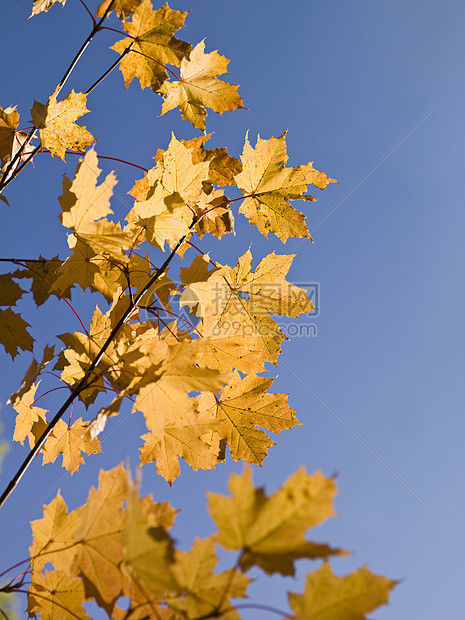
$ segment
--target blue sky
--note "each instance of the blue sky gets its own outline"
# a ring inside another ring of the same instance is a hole
[[[207,130],[215,132],[211,145],[226,146],[235,157],[241,153],[246,131],[266,138],[286,131],[290,166],[310,162],[340,182],[318,193],[319,202],[305,205],[310,230],[338,205],[312,232],[314,243],[261,238],[240,216],[236,238],[201,245],[221,262],[231,262],[250,246],[258,258],[272,251],[297,254],[291,276],[295,282],[319,282],[319,316],[311,319],[317,333],[285,343],[274,390],[287,392],[303,426],[279,435],[262,468],[254,468],[255,481],[272,491],[301,465],[338,476],[337,517],[315,531],[314,537],[354,552],[331,563],[339,575],[366,564],[374,571],[402,581],[391,596],[391,604],[371,615],[380,620],[465,618],[463,551],[465,450],[463,323],[465,289],[463,285],[465,204],[465,92],[462,84],[465,66],[465,5],[458,1],[295,1],[284,4],[275,0],[231,3],[203,0],[192,4],[179,0],[169,6],[192,11],[179,37],[194,43],[205,37],[208,51],[216,49],[231,59],[229,81],[240,84],[247,110],[207,116]],[[88,30],[90,20],[76,0],[29,20],[30,0],[3,0],[1,107],[16,104],[26,125],[34,99],[45,103]],[[172,130],[183,139],[199,134],[174,111],[158,119],[162,99],[132,83],[127,93],[117,70],[89,98],[85,124],[98,139],[97,153],[123,158],[149,167],[157,147],[166,148]],[[34,465],[0,514],[2,564],[12,564],[28,555],[29,520],[40,517],[42,504],[51,500],[59,487],[71,508],[83,502],[101,467],[108,469],[129,455],[134,466],[142,424],[130,415],[103,443],[104,455],[87,459],[88,465],[71,479],[60,467]],[[6,194],[12,207],[2,207],[1,256],[66,255],[66,235],[58,219],[62,173],[73,174],[76,161],[71,155],[67,165],[41,154]],[[183,547],[211,531],[203,490],[224,491],[229,472],[243,468],[230,462],[213,472],[193,472],[186,466],[171,490],[150,465],[144,468],[144,491],[183,509],[175,534]],[[71,79],[70,87],[84,91],[115,57],[108,47],[116,38],[108,32],[100,34]],[[37,311],[24,310],[26,318],[43,341],[52,342],[51,324],[57,334],[80,328],[58,302]],[[295,580],[258,580],[251,590],[252,601],[285,606],[285,590],[301,591],[305,572],[314,566],[303,562]],[[12,436],[13,412],[6,404],[30,358],[14,363],[2,355],[1,414],[7,438]],[[7,481],[23,456],[21,448],[13,446],[6,460],[1,479]],[[132,169],[118,167],[119,193],[123,196],[135,179]],[[73,299],[89,320],[93,307],[77,291]],[[244,619],[267,618],[268,613],[253,611]],[[121,216],[126,206],[114,204]]]

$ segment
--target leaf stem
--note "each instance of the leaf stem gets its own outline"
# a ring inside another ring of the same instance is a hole
[[[102,359],[106,351],[123,326],[130,318],[133,313],[137,308],[139,303],[145,295],[162,275],[197,222],[197,217],[194,217],[189,227],[189,232],[181,237],[164,262],[157,270],[149,281],[134,298],[132,302],[116,324],[105,342],[82,378],[61,407],[24,460],[0,497],[0,509],[13,491],[36,455],[40,450],[51,432],[55,426],[70,406],[78,396],[87,386],[88,379]]]
[[[85,9],[90,17],[94,26],[96,25],[96,21],[93,15],[85,3],[84,0],[80,0],[80,1],[82,5]]]
[[[59,83],[57,88],[56,95],[57,96],[64,86],[69,77],[77,63],[97,32],[102,29],[101,27],[109,12],[112,10],[115,0],[111,0],[101,19],[96,23],[94,19],[94,24],[92,29],[90,33],[80,48],[71,62],[63,77]]]
[[[89,94],[107,77],[120,62],[129,52],[133,46],[133,42],[131,42],[120,55],[115,61],[96,81],[85,91],[85,95]]]

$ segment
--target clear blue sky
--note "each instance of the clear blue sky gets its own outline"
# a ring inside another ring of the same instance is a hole
[[[272,251],[298,253],[292,275],[294,281],[320,283],[320,310],[313,337],[298,337],[285,345],[274,389],[291,393],[290,401],[304,426],[282,433],[262,468],[254,468],[255,480],[272,491],[303,463],[309,471],[338,472],[337,516],[315,532],[314,537],[352,551],[354,555],[331,562],[339,575],[366,564],[374,571],[402,581],[391,596],[391,604],[371,615],[380,620],[465,618],[464,522],[465,426],[463,311],[464,307],[465,155],[465,4],[456,0],[395,0],[223,2],[208,0],[191,3],[180,0],[170,6],[192,12],[180,37],[195,43],[205,37],[208,51],[216,49],[231,59],[229,81],[240,84],[247,111],[207,116],[207,130],[216,132],[212,142],[239,156],[247,129],[266,138],[280,135],[287,127],[290,165],[310,162],[340,182],[319,193],[319,202],[306,206],[310,228],[338,205],[313,231],[314,243],[290,241],[284,246],[275,237],[261,238],[240,217],[236,239],[204,245],[221,262],[231,261],[253,242],[253,253],[260,257]],[[34,99],[45,103],[89,28],[88,18],[77,0],[27,21],[32,0],[3,0],[2,18],[0,106],[17,105],[25,125]],[[166,148],[172,130],[185,139],[199,134],[174,111],[159,119],[161,99],[133,84],[127,93],[117,70],[89,98],[85,123],[98,139],[97,152],[150,166],[157,147]],[[41,505],[52,500],[59,486],[70,507],[82,504],[101,467],[109,469],[131,452],[133,466],[142,425],[131,415],[103,442],[104,455],[87,459],[88,465],[71,479],[59,466],[34,466],[0,514],[2,566],[10,565],[28,555],[29,520],[41,516]],[[41,154],[6,194],[12,207],[1,206],[1,256],[66,255],[65,233],[58,219],[62,173],[73,174],[76,161],[70,155],[68,166]],[[229,471],[242,469],[230,461],[215,472],[192,472],[187,466],[171,490],[150,465],[144,472],[144,490],[185,510],[179,517],[176,535],[183,548],[211,531],[203,490],[224,491]],[[84,91],[115,57],[107,48],[116,38],[104,32],[85,57],[69,86]],[[51,326],[59,333],[79,328],[68,311],[56,303],[25,315],[42,340],[52,342]],[[284,606],[284,590],[301,591],[304,573],[313,566],[304,562],[295,580],[258,580],[250,592],[253,601]],[[13,410],[5,404],[30,359],[14,363],[2,354],[1,417],[7,437],[12,437]],[[22,449],[13,447],[5,462],[2,480],[7,481],[22,457]],[[132,186],[133,171],[119,167],[121,196]],[[73,299],[88,319],[92,308],[77,290]],[[244,618],[261,620],[270,616],[256,610]],[[113,205],[122,216],[125,205]],[[384,154],[405,137],[383,161]]]

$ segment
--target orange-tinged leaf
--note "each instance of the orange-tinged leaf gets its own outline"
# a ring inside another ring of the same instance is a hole
[[[285,167],[288,158],[286,150],[285,134],[277,138],[263,140],[258,136],[255,150],[251,145],[247,137],[241,158],[244,168],[235,178],[238,187],[247,195],[239,210],[267,237],[269,232],[275,233],[283,243],[290,237],[304,237],[311,238],[305,223],[305,216],[290,205],[289,200],[315,200],[312,196],[304,195],[310,184],[322,189],[335,180],[328,178],[325,173],[315,170],[311,163],[290,168]]]
[[[40,613],[41,620],[91,620],[82,605],[86,599],[83,581],[74,576],[68,576],[65,572],[45,570],[45,575],[40,572],[33,574],[28,596],[28,610],[30,614]]]
[[[127,88],[134,78],[138,78],[142,88],[150,87],[154,90],[158,89],[167,76],[166,68],[162,65],[169,64],[179,66],[181,61],[191,50],[190,44],[180,41],[173,36],[175,32],[184,26],[184,21],[189,11],[183,12],[170,9],[167,3],[159,9],[153,10],[151,0],[144,0],[134,11],[131,22],[124,22],[123,27],[132,38],[126,38],[119,41],[111,48],[121,54],[133,42],[131,52],[124,57],[120,63],[120,67]]]
[[[223,112],[245,107],[242,104],[243,100],[237,93],[238,87],[217,79],[219,75],[226,73],[229,60],[216,51],[204,54],[205,44],[201,40],[190,54],[189,59],[184,58],[181,62],[181,79],[173,82],[165,81],[158,91],[166,96],[162,109],[162,115],[178,106],[183,119],[188,119],[195,128],[205,130],[206,106],[221,115]]]
[[[232,457],[236,461],[241,459],[249,463],[261,464],[266,455],[268,448],[275,444],[260,427],[278,434],[282,429],[288,429],[299,423],[294,414],[294,410],[290,409],[287,403],[287,394],[272,394],[266,391],[272,386],[273,380],[251,375],[242,379],[236,371],[232,382],[223,389],[218,399],[208,394],[202,394],[200,402],[200,411],[208,413],[220,423],[217,431],[220,438],[228,441]]]
[[[26,351],[32,351],[34,340],[27,330],[30,325],[18,314],[12,311],[10,307],[5,310],[0,309],[0,342],[4,347],[7,353],[9,353],[13,359],[18,353],[18,349]]]
[[[80,507],[68,514],[66,504],[59,492],[49,505],[44,505],[44,517],[31,522],[33,542],[29,550],[34,571],[40,571],[47,562],[51,562],[57,570],[68,571],[77,552],[77,547],[74,543],[73,533],[79,523]]]
[[[56,2],[60,2],[64,6],[67,0],[34,0],[33,5],[32,12],[30,16],[31,17],[41,12],[48,11]]]
[[[141,4],[142,0],[115,0],[110,11],[107,15],[109,15],[114,9],[118,17],[123,21],[129,18],[135,9]],[[110,4],[111,0],[105,0],[99,4],[96,14],[97,17],[102,17]]]
[[[38,385],[31,385],[30,389],[13,402],[13,406],[17,414],[13,439],[24,445],[24,440],[28,438],[31,449],[34,445],[38,437],[39,428],[42,432],[47,427],[46,416],[47,410],[38,407],[33,404],[36,398],[35,395]]]
[[[16,110],[16,107],[9,107],[3,110],[0,106],[0,173],[4,172],[10,163],[12,159],[21,146],[25,138],[26,134],[23,132],[17,131],[17,127],[19,120],[19,114]]]
[[[12,274],[14,278],[28,279],[32,279],[31,290],[34,301],[38,307],[44,303],[52,294],[58,296],[57,291],[53,289],[54,283],[58,277],[58,271],[63,262],[56,256],[50,259],[45,259],[41,257],[37,260],[24,262],[27,268],[23,269],[17,270]],[[69,285],[61,294],[64,297],[70,298],[71,294],[70,289],[73,283],[71,281]]]
[[[52,431],[43,447],[43,464],[54,462],[61,453],[63,457],[63,466],[73,475],[84,462],[81,452],[87,455],[101,453],[100,442],[97,438],[92,439],[89,432],[89,422],[83,422],[81,417],[69,427],[63,420],[59,420]]]
[[[247,576],[237,570],[232,569],[219,573],[213,573],[218,561],[215,551],[215,546],[213,536],[202,540],[196,539],[189,552],[176,550],[175,557],[175,562],[172,569],[180,594],[175,598],[168,598],[168,603],[171,607],[184,613],[188,619],[208,617],[208,615],[224,617],[224,613],[231,610],[227,616],[228,620],[240,619],[239,613],[231,608],[231,598],[246,598],[246,590],[251,581]]]
[[[268,573],[278,572],[284,575],[294,575],[294,560],[301,558],[323,558],[335,553],[341,553],[323,544],[308,542],[303,535],[308,529],[319,524],[334,514],[333,499],[336,492],[334,481],[318,472],[313,475],[308,475],[303,468],[293,475],[271,497],[266,497],[262,488],[256,489],[252,484],[250,468],[246,468],[241,477],[234,474],[230,477],[229,488],[232,494],[231,498],[215,494],[208,493],[210,513],[219,530],[217,537],[218,543],[230,550],[243,550],[241,557],[241,566],[244,571],[254,565],[258,565]]]
[[[91,488],[87,502],[81,509],[79,525],[74,534],[74,539],[80,542],[74,562],[73,567],[84,579],[86,594],[96,597],[98,604],[106,609],[110,613],[115,602],[122,592],[123,577],[120,569],[120,565],[124,558],[125,524],[125,514],[122,508],[122,504],[127,498],[128,476],[121,464],[116,468],[107,472],[100,472],[98,489]]]
[[[31,111],[32,121],[39,130],[42,148],[48,149],[52,156],[56,156],[65,161],[65,149],[77,150],[82,152],[95,141],[94,137],[88,132],[86,128],[75,124],[76,120],[89,111],[86,107],[86,94],[71,92],[67,98],[57,103],[56,99],[57,89],[45,105],[35,101]]]
[[[295,613],[291,620],[351,620],[363,620],[367,618],[366,614],[387,603],[390,592],[397,583],[383,576],[376,575],[365,567],[343,577],[335,576],[329,564],[325,562],[317,571],[307,574],[304,595],[289,593],[289,603]]]

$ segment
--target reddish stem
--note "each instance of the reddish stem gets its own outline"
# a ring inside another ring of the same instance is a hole
[[[158,60],[138,50],[132,49],[131,51],[135,53],[139,54],[151,60],[157,64],[163,67],[166,71],[170,73],[174,76],[176,80],[181,81],[183,80],[178,76],[170,69],[168,67]]]
[[[190,241],[185,241],[190,245],[202,255],[205,255],[204,252],[193,243]],[[209,263],[210,263],[216,268],[217,268],[217,264],[209,258]]]
[[[135,40],[137,38],[133,36],[124,31],[122,31],[106,26],[104,26],[99,29],[101,30],[107,30],[112,31],[119,34],[131,39]]]
[[[95,27],[96,23],[96,21],[93,15],[85,3],[84,0],[80,0],[81,3],[87,12],[91,19],[94,27]]]
[[[55,291],[58,296],[63,300],[64,300],[69,307],[73,312],[79,321],[86,334],[89,336],[89,333],[86,328],[82,320],[77,312],[71,304],[59,291]],[[44,281],[51,287],[53,286],[43,275],[31,268],[25,264],[18,261],[12,261],[16,264],[18,264],[24,268],[29,270],[34,273]]]
[[[57,390],[64,389],[69,389],[69,386],[58,386],[47,391],[36,399],[33,402],[31,406],[33,406],[43,397]]]

